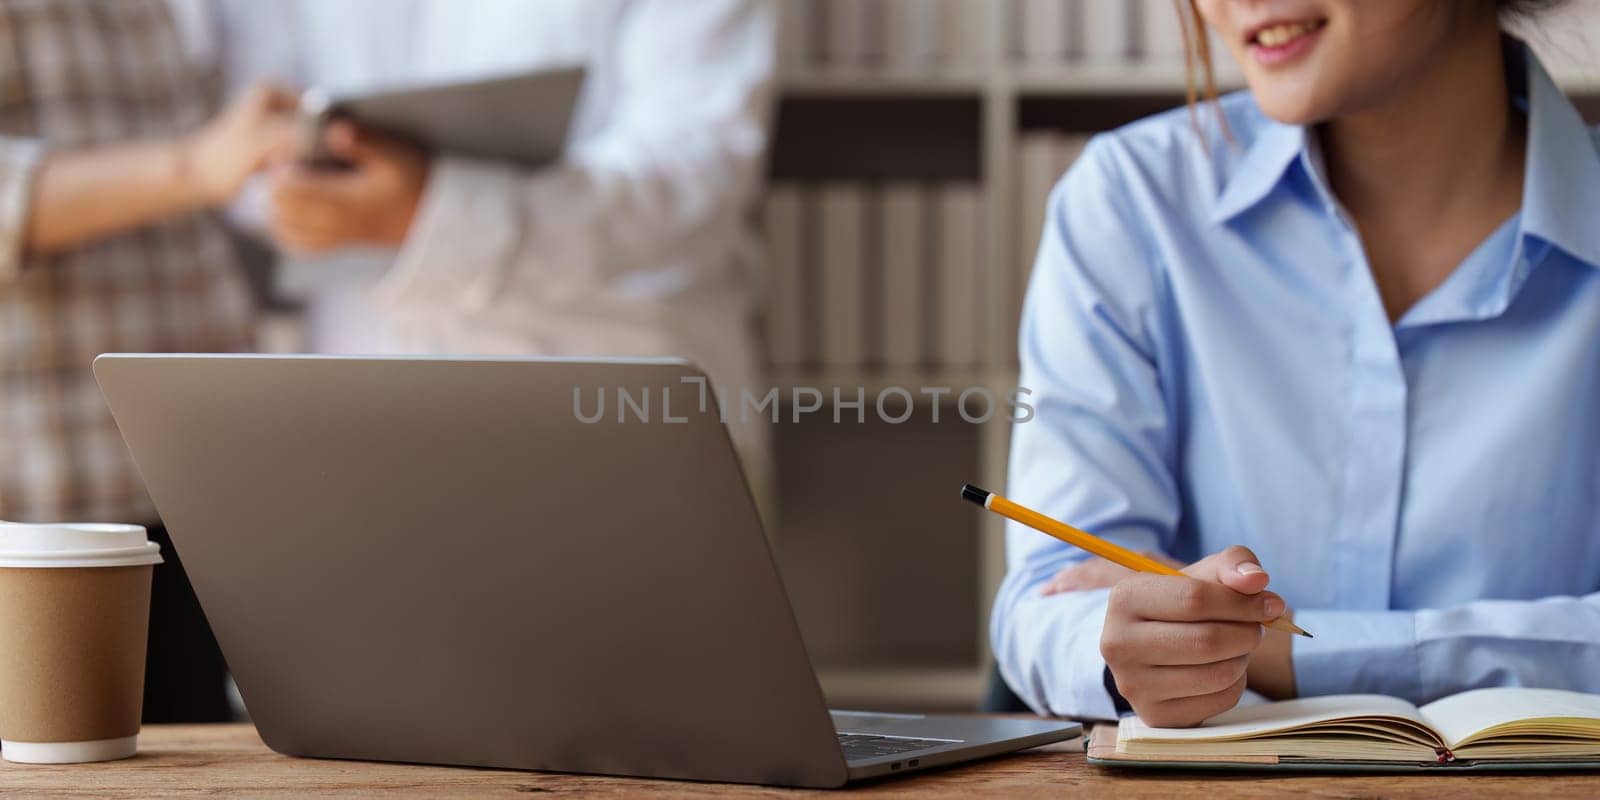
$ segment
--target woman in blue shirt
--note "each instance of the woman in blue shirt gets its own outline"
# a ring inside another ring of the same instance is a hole
[[[1195,9],[1241,62],[1250,88],[1194,113],[1179,109],[1098,137],[1053,193],[1021,326],[1022,376],[1038,414],[1015,429],[1008,493],[1015,499],[1131,547],[1187,563],[1190,579],[1128,574],[1027,529],[1008,530],[1008,574],[995,606],[991,641],[1005,679],[1037,711],[1109,719],[1127,704],[1153,725],[1192,725],[1235,705],[1247,687],[1270,697],[1371,692],[1422,701],[1481,686],[1526,685],[1600,692],[1600,135],[1587,126],[1526,47],[1500,32],[1502,18],[1552,4],[1533,0],[1195,0]],[[1291,638],[1258,626],[1288,609],[1316,639]]]

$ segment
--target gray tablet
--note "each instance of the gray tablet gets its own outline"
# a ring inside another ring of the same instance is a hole
[[[413,142],[432,151],[536,166],[553,160],[562,152],[584,79],[583,67],[568,67],[461,82],[399,87],[361,93],[337,93],[315,88],[305,92],[300,103],[302,156],[316,164],[337,163],[323,148],[323,132],[330,119],[349,118],[368,128]]]

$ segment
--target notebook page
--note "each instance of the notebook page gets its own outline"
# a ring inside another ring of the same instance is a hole
[[[1128,740],[1159,741],[1213,741],[1247,739],[1336,720],[1373,717],[1392,717],[1412,721],[1421,726],[1427,725],[1415,707],[1404,700],[1380,695],[1339,695],[1306,698],[1235,708],[1207,720],[1200,726],[1192,728],[1158,728],[1148,726],[1136,718],[1125,720],[1126,732],[1121,738]]]
[[[1441,699],[1422,707],[1419,711],[1453,749],[1474,734],[1497,725],[1529,719],[1556,717],[1592,718],[1600,726],[1600,696],[1562,690],[1519,688],[1512,687],[1473,690]]]

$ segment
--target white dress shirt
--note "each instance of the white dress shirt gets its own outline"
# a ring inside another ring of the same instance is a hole
[[[567,155],[555,165],[531,171],[508,164],[441,155],[434,161],[415,223],[399,253],[347,255],[298,270],[309,295],[312,347],[322,352],[685,356],[703,367],[733,403],[742,387],[758,388],[758,360],[751,320],[758,285],[749,212],[759,190],[771,118],[775,15],[768,0],[301,0],[285,3],[222,2],[222,53],[234,85],[265,76],[334,90],[456,80],[560,65],[583,64],[589,70]],[[766,431],[757,423],[732,426],[746,457],[759,456]]]

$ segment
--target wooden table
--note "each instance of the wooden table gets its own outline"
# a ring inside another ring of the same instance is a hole
[[[474,769],[445,768],[288,758],[268,751],[249,724],[190,726],[148,726],[141,736],[141,755],[125,761],[89,765],[51,766],[0,764],[0,794],[33,797],[143,798],[211,795],[271,797],[302,797],[336,795],[407,794],[434,798],[521,797],[549,792],[619,796],[789,796],[800,792],[758,787]],[[992,796],[1098,797],[1131,800],[1135,798],[1233,798],[1297,796],[1303,798],[1600,797],[1600,774],[1465,776],[1281,776],[1271,777],[1152,771],[1111,771],[1087,765],[1079,742],[1044,747],[1018,755],[868,785],[851,791],[851,796],[899,793],[964,800]]]

